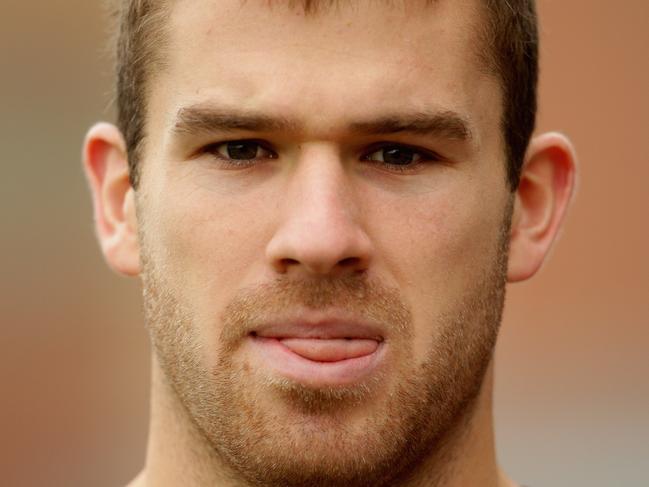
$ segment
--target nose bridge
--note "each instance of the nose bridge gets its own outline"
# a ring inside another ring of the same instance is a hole
[[[305,150],[296,167],[294,175],[290,183],[287,197],[288,213],[292,213],[296,223],[307,224],[314,228],[321,226],[323,231],[338,223],[343,224],[345,220],[352,219],[354,210],[348,182],[342,162],[337,154],[327,147],[313,147],[312,150]]]
[[[339,155],[331,148],[324,145],[316,145],[301,150],[299,158],[292,170],[282,208],[282,219],[269,245],[267,254],[276,270],[286,273],[291,267],[309,273],[323,274],[352,269],[358,270],[365,267],[369,259],[370,249],[369,240],[359,221],[352,184]]]

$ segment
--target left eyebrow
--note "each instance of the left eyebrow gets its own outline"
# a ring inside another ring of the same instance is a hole
[[[351,125],[351,130],[359,134],[376,135],[383,135],[399,133],[409,133],[432,136],[461,141],[471,140],[473,137],[469,122],[463,117],[454,111],[442,111],[433,113],[417,113],[413,115],[405,115],[389,116],[366,122],[356,122]]]
[[[208,133],[227,131],[278,132],[286,132],[295,131],[298,124],[294,121],[283,118],[272,117],[264,114],[224,109],[219,109],[208,107],[195,106],[182,108],[178,111],[174,125],[174,132],[181,134]]]

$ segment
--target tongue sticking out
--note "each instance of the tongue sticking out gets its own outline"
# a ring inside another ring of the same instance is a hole
[[[352,339],[340,338],[330,339],[308,338],[284,338],[279,340],[282,344],[294,353],[308,360],[324,362],[332,362],[356,358],[372,354],[378,347],[378,342],[372,339],[350,338]]]

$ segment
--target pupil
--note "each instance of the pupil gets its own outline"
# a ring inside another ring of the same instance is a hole
[[[403,165],[410,164],[413,159],[413,151],[406,148],[391,148],[384,150],[383,158],[386,163],[398,165]]]
[[[228,142],[227,148],[228,156],[233,159],[244,160],[254,159],[257,156],[258,146],[255,142],[248,142],[242,141],[240,142]]]

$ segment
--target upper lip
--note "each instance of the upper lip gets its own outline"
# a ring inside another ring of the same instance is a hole
[[[347,314],[343,312],[328,312],[326,313],[302,313],[269,320],[258,325],[251,333],[251,335],[268,338],[301,338],[338,339],[343,338],[372,339],[380,342],[384,340],[385,332],[381,325],[372,322],[355,315]]]

